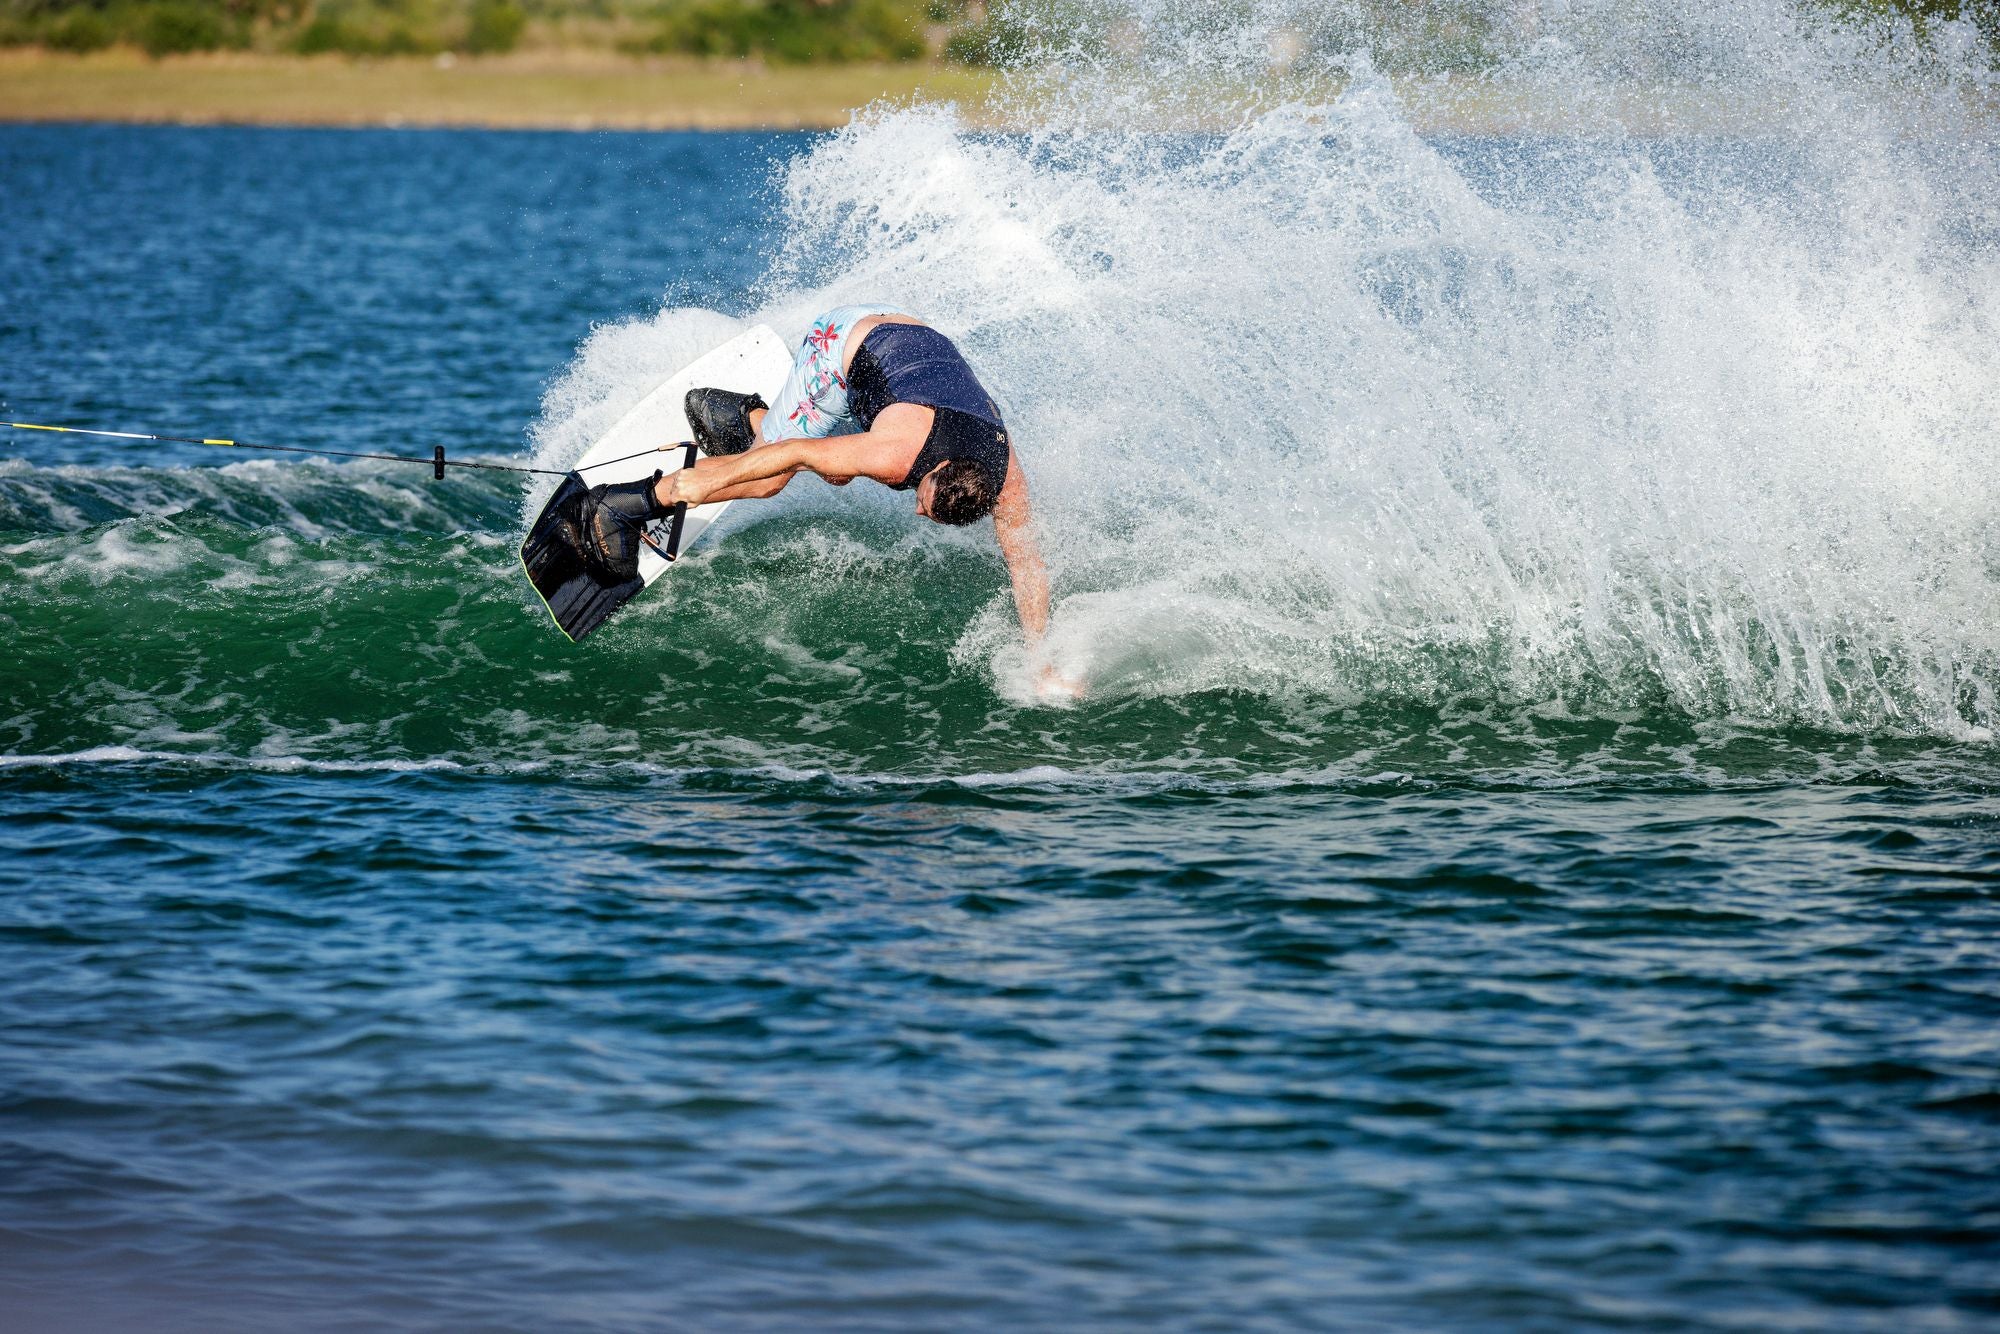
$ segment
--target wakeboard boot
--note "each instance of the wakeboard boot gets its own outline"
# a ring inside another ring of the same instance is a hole
[[[621,582],[637,578],[640,549],[646,544],[645,524],[667,516],[672,510],[657,503],[655,486],[663,474],[657,470],[650,478],[624,483],[593,486],[579,507],[579,526],[584,555],[605,578]]]
[[[749,421],[750,410],[769,408],[761,396],[756,394],[744,395],[718,388],[697,387],[688,391],[684,402],[685,412],[695,440],[704,454],[712,456],[740,454],[749,448],[756,438]]]
[[[637,571],[645,523],[668,514],[651,499],[660,473],[651,478],[615,486],[589,487],[579,473],[568,473],[522,542],[521,564],[556,623],[573,642],[585,639],[646,586]]]

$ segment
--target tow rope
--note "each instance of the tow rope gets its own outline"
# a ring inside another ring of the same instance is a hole
[[[462,468],[564,477],[572,474],[564,470],[448,458],[444,445],[436,445],[429,457],[260,443],[223,438],[181,436],[8,421],[0,424],[6,428],[132,440],[178,443],[340,458],[376,460],[432,467],[434,480],[444,480],[447,468]],[[589,469],[627,461],[648,454],[666,452],[689,447],[692,442],[675,441],[619,458],[585,465]]]

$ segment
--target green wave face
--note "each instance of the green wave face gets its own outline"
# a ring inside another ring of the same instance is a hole
[[[519,493],[512,479],[457,475],[440,485],[377,469],[256,464],[233,470],[13,470],[4,476],[6,616],[15,656],[0,703],[7,750],[42,755],[110,747],[192,754],[484,765],[621,760],[668,764],[826,762],[843,753],[861,761],[985,725],[1000,706],[984,673],[953,666],[954,629],[998,591],[993,560],[963,547],[908,553],[859,526],[779,521],[702,550],[586,646],[573,646],[550,628],[514,560]],[[123,504],[148,513],[114,518]]]
[[[0,562],[11,663],[0,688],[0,747],[12,758],[165,756],[228,766],[514,770],[759,770],[794,781],[968,781],[1282,785],[1481,773],[1501,781],[1558,782],[1616,774],[1743,778],[1864,768],[1888,754],[1932,754],[1939,738],[1865,715],[1832,728],[1686,709],[1645,661],[1562,663],[1552,699],[1500,635],[1367,636],[1293,648],[1291,680],[1276,668],[1217,683],[1212,652],[1241,629],[1189,619],[1183,641],[1159,632],[1101,673],[1075,707],[1041,707],[1012,684],[1023,669],[1001,565],[979,535],[925,531],[885,505],[805,501],[788,508],[739,507],[728,526],[584,646],[553,631],[514,560],[520,512],[533,500],[510,475],[456,474],[445,484],[383,465],[252,464],[222,469],[8,469],[0,475]],[[1218,600],[1243,577],[1218,565],[1207,588]]]

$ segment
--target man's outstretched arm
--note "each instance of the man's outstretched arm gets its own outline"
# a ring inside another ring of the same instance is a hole
[[[777,494],[798,471],[810,471],[839,484],[863,475],[892,485],[901,480],[909,465],[911,433],[900,419],[890,424],[878,419],[877,428],[865,434],[817,438],[791,438],[753,447],[739,454],[699,459],[694,467],[662,477],[655,494],[662,506],[684,502],[693,505],[742,498],[759,498]]]
[[[657,483],[656,498],[663,507],[685,502],[692,505],[744,498],[763,498],[779,493],[803,465],[798,447],[809,442],[801,440],[788,440],[754,447],[738,454],[698,459],[694,466],[665,476]]]
[[[785,447],[801,442],[788,441],[757,446],[736,455],[699,459],[693,467],[661,478],[655,494],[662,507],[684,502],[694,505],[741,499],[769,498],[781,492],[800,469],[795,462],[785,456]],[[747,467],[723,467],[747,463]]]
[[[1021,626],[1030,647],[1037,645],[1047,631],[1050,593],[1046,568],[1033,533],[1031,509],[1025,477],[1017,459],[1010,459],[1007,477],[993,513],[996,538],[1008,569]]]

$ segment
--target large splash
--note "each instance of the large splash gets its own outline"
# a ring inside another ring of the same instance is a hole
[[[882,298],[924,313],[962,342],[1014,425],[1031,477],[1058,592],[1047,656],[1110,697],[1236,688],[1342,705],[1462,699],[1549,704],[1591,714],[1664,706],[1695,715],[1979,737],[1994,724],[2000,665],[2000,178],[1986,50],[1971,25],[1865,26],[1768,1],[1469,6],[1456,26],[1390,6],[1156,5],[1018,8],[998,14],[1021,54],[991,108],[878,107],[786,166],[778,185],[788,235],[751,317],[792,331],[821,305]],[[652,324],[604,330],[551,397],[543,454],[571,453],[664,370],[736,326],[703,311],[667,310]],[[996,568],[990,601],[968,609],[955,660],[1017,691],[1027,669]],[[835,504],[796,488],[782,506]]]

